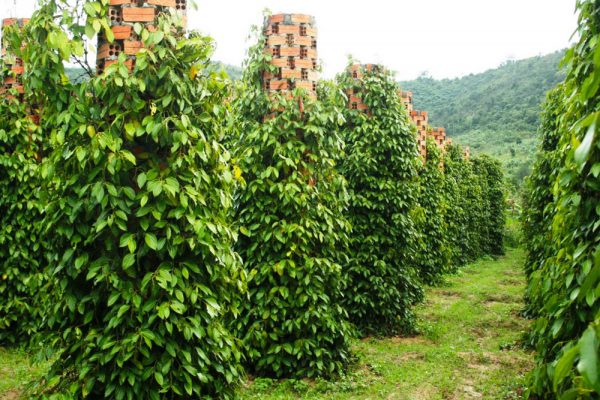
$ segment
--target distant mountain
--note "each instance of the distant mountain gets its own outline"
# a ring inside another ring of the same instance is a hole
[[[504,163],[508,174],[516,185],[528,174],[537,142],[537,131],[539,123],[540,105],[544,101],[546,92],[564,79],[564,74],[559,69],[559,64],[564,54],[564,50],[550,54],[517,61],[507,61],[497,68],[478,74],[472,74],[460,78],[438,80],[424,76],[412,81],[401,82],[402,89],[413,91],[415,109],[429,111],[431,126],[444,126],[455,141],[465,145],[470,145],[474,152],[484,152],[500,158]]]

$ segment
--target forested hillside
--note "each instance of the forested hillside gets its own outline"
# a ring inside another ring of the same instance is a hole
[[[517,185],[524,176],[528,174],[537,143],[536,134],[539,124],[540,105],[544,100],[546,92],[563,79],[564,75],[559,69],[559,63],[565,52],[561,51],[544,56],[540,56],[518,61],[507,61],[498,68],[479,74],[471,74],[462,78],[438,80],[425,76],[412,81],[401,82],[402,89],[413,91],[416,109],[429,111],[431,125],[446,127],[451,137],[461,144],[470,145],[475,153],[487,153],[500,158],[507,168],[507,173]]]

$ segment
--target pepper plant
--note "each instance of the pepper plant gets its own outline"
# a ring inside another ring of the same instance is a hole
[[[264,37],[260,37],[257,45],[250,49],[243,77],[235,100],[237,133],[230,141],[245,184],[237,192],[235,217],[242,233],[237,247],[249,276],[248,291],[249,297],[243,301],[241,316],[232,323],[244,344],[248,371],[253,374],[275,377],[301,377],[330,376],[341,373],[349,362],[349,341],[351,333],[346,313],[341,305],[342,289],[342,267],[338,262],[342,257],[340,253],[348,238],[349,225],[343,214],[347,203],[344,179],[335,171],[334,154],[342,151],[343,143],[336,129],[339,113],[320,101],[312,99],[301,89],[281,94],[264,92],[262,85],[262,73],[275,70],[270,64],[271,56],[263,52]]]
[[[567,69],[566,81],[552,96],[546,106],[544,126],[547,146],[538,153],[539,158],[530,181],[529,207],[544,207],[540,216],[529,209],[528,240],[529,293],[534,293],[533,305],[536,316],[532,336],[537,352],[537,365],[530,377],[530,397],[573,399],[594,399],[600,397],[600,236],[598,232],[600,221],[599,195],[600,191],[600,141],[597,133],[600,123],[600,74],[598,70],[600,49],[600,2],[593,0],[579,0],[577,4],[579,15],[579,40],[567,53],[563,62]]]
[[[36,333],[42,320],[42,309],[38,295],[46,281],[42,271],[44,264],[43,258],[45,241],[42,234],[43,205],[40,198],[40,161],[43,148],[41,132],[28,84],[24,93],[20,94],[13,89],[0,93],[0,290],[0,345],[14,345],[27,343],[32,334]],[[5,27],[3,41],[8,48],[6,57],[14,57],[20,55],[23,36],[21,29],[11,29],[17,26]],[[5,65],[0,60],[0,81],[15,78],[10,65]]]
[[[49,110],[45,124],[51,135],[52,152],[46,166],[48,203],[46,220],[50,265],[48,271],[56,284],[48,317],[48,345],[60,349],[48,374],[37,389],[38,394],[62,394],[77,398],[203,398],[217,396],[230,399],[241,376],[241,356],[236,338],[227,329],[225,320],[236,315],[237,298],[244,290],[245,280],[239,257],[232,249],[236,236],[229,223],[234,178],[229,154],[220,143],[224,133],[229,88],[225,77],[210,71],[209,60],[213,50],[212,39],[193,33],[185,36],[176,18],[161,15],[153,32],[134,26],[145,44],[130,74],[123,55],[101,75],[75,85],[62,80],[54,89],[63,102]],[[85,25],[72,24],[69,1],[43,1],[30,22],[40,35],[36,47],[30,49],[30,57],[39,61],[71,59],[84,35],[94,35],[101,31],[111,40],[106,13],[108,1],[88,1],[84,3]],[[55,69],[37,70],[37,83],[63,76],[57,64]]]
[[[439,283],[444,275],[454,270],[451,260],[451,249],[447,229],[447,213],[448,205],[445,190],[446,186],[442,151],[431,138],[426,141],[427,155],[419,171],[419,192],[418,196],[420,209],[418,224],[418,230],[420,234],[419,251],[416,260],[418,273],[423,282],[430,285]]]
[[[560,133],[559,118],[564,112],[563,100],[564,94],[564,86],[561,85],[549,92],[542,111],[540,131],[541,139],[532,173],[525,181],[523,198],[524,202],[522,221],[527,257],[525,265],[525,271],[529,285],[527,289],[526,298],[527,315],[537,316],[543,305],[542,286],[532,281],[539,281],[543,272],[543,266],[546,259],[550,258],[554,249],[552,245],[552,226],[547,222],[552,220],[555,214],[553,187],[558,171],[558,163],[560,154],[557,150]]]
[[[347,180],[350,199],[348,217],[353,229],[349,244],[349,262],[344,271],[347,286],[343,303],[352,321],[363,334],[391,335],[413,331],[415,320],[412,306],[422,300],[423,292],[416,268],[416,262],[418,243],[416,239],[417,233],[413,214],[417,205],[417,170],[418,166],[416,136],[415,130],[401,104],[396,83],[391,75],[381,69],[376,68],[370,71],[365,70],[362,78],[354,79],[349,71],[338,76],[338,84],[345,93],[360,93],[362,100],[368,107],[368,112],[350,109],[343,100],[345,123],[343,129],[343,136],[346,143],[346,154],[339,166],[339,170]]]

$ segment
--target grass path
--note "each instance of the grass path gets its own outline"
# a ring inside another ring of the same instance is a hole
[[[426,303],[418,308],[422,334],[414,338],[366,339],[356,344],[355,349],[360,359],[358,365],[346,377],[335,383],[323,382],[288,381],[281,383],[261,379],[249,384],[242,393],[243,400],[332,399],[387,399],[410,400],[463,399],[517,399],[523,376],[532,366],[532,356],[516,345],[529,323],[518,316],[525,284],[521,269],[525,258],[522,250],[509,250],[506,256],[496,260],[482,261],[461,270],[458,275],[450,277],[444,286],[427,290]]]
[[[522,306],[522,296],[524,288],[524,278],[521,271],[524,255],[521,250],[510,250],[505,257],[492,261],[482,261],[461,270],[458,275],[450,277],[446,285],[427,290],[426,301],[418,310],[422,334],[414,338],[368,339],[356,343],[355,350],[360,360],[348,375],[336,382],[283,381],[277,382],[266,379],[257,379],[241,390],[241,400],[336,399],[340,400],[361,399],[435,400],[440,399],[516,399],[523,376],[532,365],[532,355],[515,345],[527,327],[527,322],[517,315]],[[26,354],[0,349],[0,400],[15,399],[25,383],[39,376],[44,371],[39,367],[29,365]]]

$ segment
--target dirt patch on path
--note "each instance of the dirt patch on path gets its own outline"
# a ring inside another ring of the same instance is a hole
[[[3,394],[0,394],[0,400],[16,400],[20,398],[21,394],[21,392],[13,389]]]

